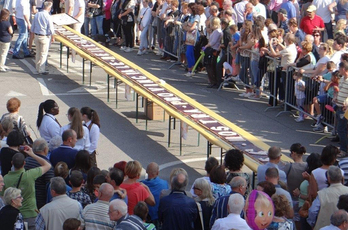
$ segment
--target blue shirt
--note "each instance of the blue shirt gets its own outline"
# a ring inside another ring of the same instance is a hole
[[[253,15],[254,14],[250,13],[246,16],[246,20],[251,21],[253,21]]]
[[[52,167],[55,167],[57,163],[61,161],[65,162],[68,166],[69,170],[70,169],[75,166],[75,158],[78,151],[78,150],[72,148],[72,147],[64,145],[61,145],[61,146],[54,150],[52,152],[50,156],[50,161],[52,165]]]
[[[288,19],[295,18],[296,18],[296,9],[293,3],[289,1],[287,1],[283,3],[280,8],[283,9],[285,9],[287,12],[287,17]]]
[[[42,11],[37,13],[34,18],[32,23],[31,32],[41,35],[50,35],[54,34],[54,30],[53,23],[48,12],[45,10]]]
[[[259,166],[257,172],[257,176],[258,182],[266,181],[265,177],[265,173],[267,169],[272,167],[277,168],[279,173],[279,177],[280,181],[281,181],[287,184],[287,181],[285,172],[279,169],[277,164],[272,163],[268,162],[268,163]]]
[[[233,42],[233,46],[234,44],[235,46],[240,39],[240,33],[238,30],[236,33],[232,35]]]
[[[149,214],[151,218],[151,220],[157,220],[158,218],[158,209],[160,201],[160,194],[162,190],[170,188],[168,186],[167,180],[166,182],[165,180],[158,178],[160,177],[155,177],[157,178],[144,180],[141,182],[148,186],[150,190],[154,197],[155,201],[155,206],[150,206],[148,205],[149,210]]]
[[[127,205],[128,203],[128,198],[127,194],[126,196],[123,200],[119,195],[119,194],[115,192],[113,196],[111,197],[110,202],[113,200],[118,199],[122,199]]]

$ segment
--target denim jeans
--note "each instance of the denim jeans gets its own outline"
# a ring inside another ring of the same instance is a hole
[[[30,54],[30,52],[27,46],[28,34],[27,23],[22,19],[16,18],[17,23],[18,31],[19,34],[13,50],[13,55],[18,55],[20,50],[21,45],[25,56]]]
[[[84,25],[84,35],[89,36],[90,27],[90,23],[91,19],[89,17],[85,17],[83,27]]]
[[[344,112],[341,107],[336,112],[337,127],[337,131],[340,141],[340,150],[346,152],[347,152],[347,120],[344,116]]]
[[[252,80],[251,84],[257,86],[255,87],[260,87],[261,80],[259,76],[260,76],[259,71],[260,73],[259,65],[258,67],[259,62],[257,60],[253,60],[252,59],[250,68],[251,76],[251,82]]]
[[[141,32],[140,39],[140,43],[139,50],[146,49],[148,48],[148,43],[147,34],[149,33],[147,33],[150,26],[151,25],[146,25],[148,26],[145,26]]]
[[[102,15],[94,17],[91,19],[92,35],[93,36],[98,34],[100,35],[104,35],[103,30],[103,20],[104,16]]]

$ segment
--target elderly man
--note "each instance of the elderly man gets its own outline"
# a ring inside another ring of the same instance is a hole
[[[243,0],[239,2],[234,5],[234,9],[236,13],[237,17],[237,21],[238,31],[241,28],[244,22],[244,16],[245,8],[246,4],[250,1],[246,0]]]
[[[156,226],[157,228],[158,224],[158,210],[160,199],[160,194],[162,190],[167,189],[168,189],[168,185],[167,181],[160,178],[159,175],[159,167],[157,163],[153,162],[151,162],[147,167],[146,171],[148,175],[148,179],[142,181],[142,184],[143,183],[148,186],[155,199],[155,206],[152,206],[148,205],[149,211],[149,217],[150,215],[152,221]]]
[[[48,54],[50,43],[50,39],[53,43],[54,39],[54,29],[53,22],[49,14],[51,10],[53,3],[49,1],[45,1],[43,5],[43,10],[37,13],[34,18],[33,23],[31,30],[31,33],[35,34],[34,40],[36,45],[36,69],[39,74],[47,75],[49,72],[45,70],[45,66]]]
[[[71,169],[75,164],[75,157],[77,153],[77,150],[72,148],[76,145],[77,139],[77,135],[75,131],[71,129],[67,129],[69,130],[64,131],[62,135],[63,144],[58,148],[52,151],[51,155],[50,156],[50,160],[52,164],[53,168],[58,162],[62,161],[66,163],[67,163],[69,169]]]
[[[307,221],[313,228],[315,230],[319,229],[330,224],[330,217],[334,212],[338,210],[337,205],[340,195],[347,194],[348,192],[348,188],[341,183],[343,179],[341,169],[335,166],[330,166],[327,172],[328,183],[331,185],[327,188],[323,189],[319,191],[317,196],[309,210]]]
[[[242,211],[244,207],[245,203],[244,197],[237,193],[229,196],[228,205],[228,211],[229,213],[227,217],[216,220],[212,228],[212,230],[230,230],[233,225],[233,229],[240,230],[251,230],[245,220],[241,218],[240,214]]]
[[[278,164],[280,161],[282,155],[281,150],[279,147],[274,147],[271,147],[268,151],[269,162],[263,165],[258,166],[257,175],[258,182],[261,182],[266,180],[265,177],[265,173],[268,168],[273,167],[277,168],[279,171],[280,180],[285,183],[287,182],[285,172],[281,170],[279,170],[278,165]]]
[[[45,205],[46,204],[47,194],[47,185],[50,181],[50,179],[54,177],[54,170],[52,166],[49,170],[35,181],[35,186],[36,200],[37,208],[39,209]],[[49,162],[48,157],[47,159],[48,149],[48,145],[45,139],[42,138],[36,139],[33,144],[33,152],[39,157]],[[25,164],[24,166],[25,170],[29,170],[41,166],[38,161],[34,159],[35,158],[29,156],[25,160]]]
[[[250,2],[246,4],[244,14],[244,20],[253,21],[253,11],[254,7],[252,3],[250,3]]]
[[[82,226],[84,226],[86,230],[112,230],[114,226],[114,222],[109,220],[111,219],[110,218],[108,214],[109,208],[109,201],[113,195],[114,191],[113,186],[107,183],[103,183],[100,187],[98,193],[98,201],[95,203],[87,205],[84,209],[82,213]]]
[[[23,200],[22,206],[20,210],[25,222],[28,222],[28,226],[29,230],[35,229],[35,219],[37,215],[37,209],[35,199],[35,180],[47,172],[51,167],[51,166],[47,161],[40,157],[34,154],[32,150],[29,146],[26,146],[24,152],[37,161],[41,166],[31,169],[27,171],[24,169],[25,161],[25,156],[21,153],[17,153],[12,157],[12,163],[15,171],[10,171],[4,178],[5,185],[3,191],[4,191],[9,187],[17,187],[21,188]]]
[[[227,217],[228,213],[228,207],[229,195],[225,196],[223,196],[218,198],[215,203],[212,210],[212,213],[210,221],[210,227],[214,224],[216,219]],[[232,179],[229,183],[232,189],[232,190],[231,194],[235,194],[237,193],[243,196],[245,195],[247,188],[247,183],[245,179],[243,177],[237,176]]]
[[[332,223],[328,226],[322,228],[319,230],[347,230],[348,228],[348,215],[346,211],[344,210],[339,210],[332,214],[330,221]]]
[[[81,219],[82,208],[81,204],[77,201],[71,198],[66,195],[66,183],[62,177],[53,177],[51,180],[51,194],[53,198],[51,202],[42,207],[39,214],[36,219],[36,230],[61,230],[64,223],[68,218],[74,218]]]
[[[307,16],[303,17],[300,24],[300,29],[301,29],[307,34],[313,34],[314,29],[315,30],[319,31],[323,31],[325,27],[323,20],[320,16],[316,15],[316,6],[314,5],[310,5],[307,9]]]
[[[127,210],[128,210],[128,206],[127,205],[124,201],[119,199],[114,199],[116,200],[111,201],[109,205],[109,212],[108,210],[109,216],[111,221],[116,221],[116,225],[114,229],[115,230],[146,230],[140,217],[139,217],[135,215],[128,215]]]
[[[198,209],[195,201],[191,198],[186,195],[185,191],[188,181],[187,177],[184,173],[180,173],[176,176],[174,176],[171,182],[171,186],[172,190],[170,194],[160,199],[159,209],[158,214],[159,220],[162,224],[162,228],[167,230],[184,229],[188,230],[192,230],[196,229],[195,223],[198,216]]]

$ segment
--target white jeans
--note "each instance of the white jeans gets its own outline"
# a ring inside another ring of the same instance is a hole
[[[0,68],[3,68],[5,65],[6,59],[10,46],[10,42],[6,43],[0,42]]]
[[[50,43],[50,36],[43,36],[35,35],[34,42],[35,40],[36,48],[36,70],[40,73],[46,72],[45,71],[45,64],[47,59]]]

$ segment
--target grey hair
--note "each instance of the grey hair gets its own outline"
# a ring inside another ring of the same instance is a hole
[[[329,174],[327,174],[330,179],[330,183],[338,183],[342,181],[342,174],[341,169],[336,166],[330,166],[327,172]]]
[[[200,200],[207,199],[208,199],[208,201],[209,205],[213,205],[215,201],[215,198],[213,196],[211,186],[209,182],[206,179],[202,178],[197,178],[194,183],[194,187],[200,189],[198,190],[202,191],[202,195],[200,196],[199,197]]]
[[[337,227],[338,227],[344,223],[344,222],[348,222],[348,215],[346,211],[342,209],[338,210],[332,214],[331,218],[330,219],[331,224]]]
[[[1,121],[1,125],[3,129],[6,133],[6,135],[12,131],[14,127],[12,119],[11,120],[10,116],[5,116]]]
[[[232,189],[237,188],[239,188],[241,186],[246,186],[247,184],[246,180],[242,177],[240,176],[236,176],[238,177],[233,177],[231,181],[229,182],[229,186],[230,185]]]
[[[39,138],[35,140],[33,144],[33,147],[32,148],[34,153],[44,152],[47,147],[48,149],[48,145],[45,139],[41,138]]]
[[[62,145],[63,141],[62,140],[62,136],[56,136],[51,139],[50,140],[48,146],[49,146],[49,150],[52,151]]]
[[[244,197],[240,194],[239,193],[235,193],[235,194],[230,195],[228,202],[228,207],[229,213],[240,214],[244,207],[245,203]]]
[[[272,146],[274,147],[270,147],[268,151],[268,157],[272,160],[276,159],[282,155],[281,152],[281,148],[276,146]]]
[[[172,182],[174,177],[181,173],[182,174],[184,174],[185,175],[187,179],[187,184],[188,182],[188,175],[186,170],[182,168],[175,168],[171,171],[170,176],[170,182]]]
[[[66,193],[66,185],[65,180],[61,177],[54,177],[50,179],[51,183],[51,190],[55,191],[58,195],[62,195]]]
[[[183,173],[179,173],[179,174],[173,177],[171,182],[171,186],[172,190],[175,190],[184,191],[188,183],[187,175]],[[182,177],[183,175],[184,179],[181,183],[179,176],[180,177]]]
[[[43,5],[44,10],[45,9],[49,9],[47,8],[52,7],[53,3],[50,1],[45,1]]]
[[[123,216],[127,214],[128,207],[126,203],[122,200],[120,199],[116,199],[112,201],[111,201],[109,205],[109,207],[111,207],[115,210],[119,211],[122,215]]]
[[[19,196],[21,195],[21,190],[13,187],[10,187],[5,190],[3,198],[5,205],[11,205],[13,199],[15,199]]]

